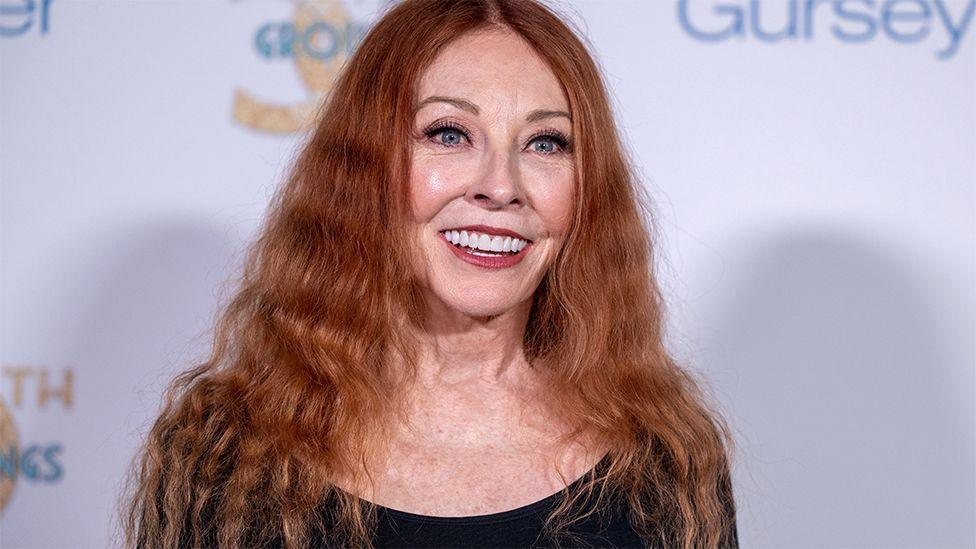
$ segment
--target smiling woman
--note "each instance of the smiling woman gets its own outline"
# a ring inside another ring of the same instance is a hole
[[[697,381],[670,358],[663,345],[663,301],[653,278],[650,221],[642,213],[638,183],[624,156],[599,70],[575,32],[543,4],[527,0],[406,0],[393,6],[366,35],[323,104],[316,125],[248,256],[239,288],[216,325],[212,357],[174,380],[133,473],[125,520],[128,547],[287,546],[505,547],[587,545],[610,547],[726,547],[738,545],[730,475],[732,440],[721,416],[708,406]]]

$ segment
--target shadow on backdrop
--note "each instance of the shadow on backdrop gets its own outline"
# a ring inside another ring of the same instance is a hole
[[[175,375],[209,356],[210,347],[209,331],[223,283],[235,267],[240,246],[222,229],[192,218],[169,220],[113,231],[89,251],[90,262],[80,268],[89,287],[79,288],[77,327],[59,340],[65,347],[63,354],[77,364],[79,383],[90,387],[78,387],[77,417],[84,418],[82,437],[66,449],[70,477],[84,486],[71,491],[92,495],[88,502],[63,501],[64,509],[52,510],[65,533],[90,532],[92,536],[107,536],[110,545],[118,545],[115,503],[133,452],[151,426],[161,403],[161,392]],[[80,505],[104,507],[106,526],[87,524],[66,525],[81,515],[74,510]],[[102,545],[101,537],[87,540],[74,538],[62,542],[69,545]],[[114,394],[119,388],[130,392]],[[46,527],[39,523],[37,532]]]
[[[974,547],[974,427],[949,397],[949,355],[929,316],[934,307],[921,301],[934,292],[912,277],[911,267],[894,255],[888,255],[868,239],[824,230],[798,232],[737,249],[736,263],[744,268],[710,295],[724,297],[724,301],[705,304],[702,316],[715,322],[711,329],[717,339],[705,342],[705,362],[738,373],[731,411],[740,449],[735,476],[748,475],[751,479],[737,479],[740,535],[744,547]]]

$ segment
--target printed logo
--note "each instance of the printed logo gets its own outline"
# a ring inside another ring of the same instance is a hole
[[[696,40],[707,42],[723,42],[734,38],[741,40],[751,37],[760,42],[773,43],[802,40],[812,41],[831,37],[845,43],[867,43],[883,35],[896,43],[909,44],[920,42],[933,35],[932,41],[939,45],[935,55],[939,60],[947,60],[955,55],[964,39],[976,10],[976,0],[797,0],[773,1],[748,0],[710,2],[711,9],[692,9],[702,5],[688,0],[677,0],[677,17],[684,32]],[[822,21],[830,21],[830,35],[817,36],[814,29]],[[949,8],[963,5],[963,10]]]
[[[15,456],[19,447],[17,430],[12,417],[2,399],[0,399],[0,515],[13,494],[17,473]]]
[[[60,442],[23,441],[17,429],[12,410],[32,404],[42,411],[53,401],[60,400],[65,409],[71,409],[73,402],[73,388],[74,372],[65,369],[60,386],[50,385],[48,369],[41,367],[4,365],[0,373],[5,381],[4,386],[10,388],[11,397],[9,401],[0,398],[0,515],[10,502],[16,486],[25,482],[32,484],[53,484],[62,480],[65,470],[60,458],[65,449]],[[27,389],[36,389],[36,399],[27,398]]]
[[[0,0],[0,37],[16,37],[28,34],[36,27],[39,35],[43,36],[48,32],[50,21],[50,7],[53,0]]]
[[[253,46],[260,57],[270,60],[287,59],[293,62],[303,84],[310,93],[309,99],[298,104],[284,105],[258,99],[244,89],[235,90],[233,105],[233,119],[252,129],[276,133],[298,132],[312,122],[312,114],[322,95],[328,92],[346,60],[365,35],[367,25],[353,21],[340,0],[297,0],[292,21],[263,23],[255,32]]]

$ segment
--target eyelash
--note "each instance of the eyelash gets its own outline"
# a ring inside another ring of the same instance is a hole
[[[559,148],[560,150],[541,154],[545,155],[566,154],[572,151],[572,141],[562,132],[553,128],[549,128],[538,132],[532,135],[528,140],[530,144],[537,139],[545,137],[551,139]],[[444,121],[442,122],[437,122],[422,133],[429,139],[446,130],[453,130],[462,134],[464,138],[470,140],[469,133],[463,126],[456,122],[452,121]],[[454,146],[441,143],[437,143],[446,147],[452,147]]]

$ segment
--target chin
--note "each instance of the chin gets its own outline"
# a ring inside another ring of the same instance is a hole
[[[438,308],[442,308],[471,317],[489,317],[505,313],[517,308],[520,303],[509,287],[486,289],[480,292],[473,291],[469,288],[452,284],[445,286],[435,284],[427,289],[428,298],[439,304]]]
[[[492,317],[502,314],[511,310],[512,306],[501,305],[496,302],[491,304],[463,304],[456,306],[452,306],[453,309],[470,317]]]
[[[461,299],[453,298],[441,299],[445,306],[452,310],[471,317],[482,317],[495,316],[509,311],[516,307],[517,303],[511,301],[511,295],[507,295],[492,299],[487,296],[471,296],[471,299]]]

